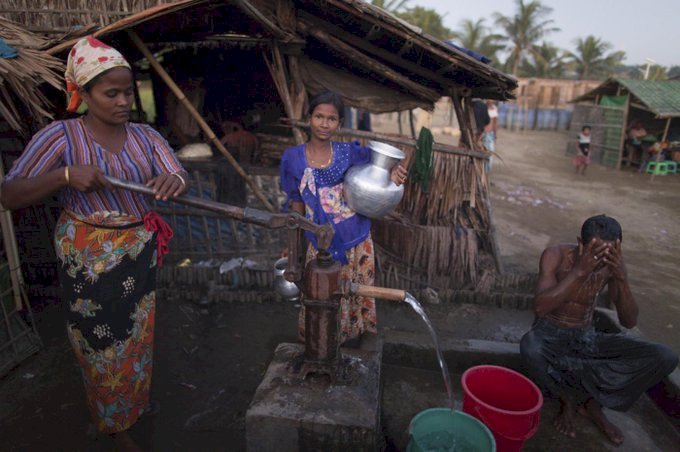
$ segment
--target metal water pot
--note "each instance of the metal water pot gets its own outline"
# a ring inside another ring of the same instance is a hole
[[[282,297],[286,301],[299,301],[300,297],[300,290],[296,284],[285,279],[283,275],[288,263],[288,258],[284,257],[277,260],[275,263],[273,271],[274,277],[274,288]]]
[[[397,186],[390,178],[391,168],[405,158],[404,152],[397,148],[381,142],[372,141],[368,143],[371,150],[371,159],[370,163],[351,167],[346,173],[344,183],[344,195],[349,207],[355,211],[371,218],[380,218],[392,211],[402,199],[404,191],[404,184]]]

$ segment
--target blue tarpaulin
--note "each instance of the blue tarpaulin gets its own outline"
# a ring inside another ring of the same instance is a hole
[[[17,50],[7,44],[4,40],[5,39],[0,38],[0,58],[9,59],[17,57],[18,55]]]
[[[449,40],[450,41],[445,41],[448,45],[486,64],[492,63],[492,60],[484,55],[478,52],[462,47],[458,45],[453,41]]]

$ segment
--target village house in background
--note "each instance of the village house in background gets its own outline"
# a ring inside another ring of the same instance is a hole
[[[573,106],[569,103],[572,99],[585,93],[599,85],[601,81],[589,80],[575,80],[524,78],[519,78],[516,93],[516,100],[509,102],[504,102],[499,105],[499,127],[511,130],[569,130],[571,125]]]
[[[592,126],[591,156],[592,160],[603,165],[620,169],[627,167],[639,168],[644,161],[648,147],[657,142],[668,142],[668,147],[663,155],[658,153],[660,159],[665,157],[674,161],[680,161],[680,91],[680,80],[635,80],[609,79],[585,93],[572,99],[571,102],[575,104],[571,130],[576,131],[586,124]],[[640,123],[647,134],[641,138],[642,146],[633,147],[627,138],[628,129],[636,122]],[[568,144],[568,153],[575,153],[577,132],[574,132],[574,140]]]

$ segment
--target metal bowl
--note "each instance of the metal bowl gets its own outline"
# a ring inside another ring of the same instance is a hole
[[[285,279],[283,275],[288,263],[288,257],[278,259],[275,263],[273,272],[274,276],[274,288],[282,297],[285,301],[298,301],[300,298],[300,290],[296,284]]]

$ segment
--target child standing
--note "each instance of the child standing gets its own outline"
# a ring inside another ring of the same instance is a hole
[[[574,159],[573,162],[576,172],[584,175],[587,167],[591,162],[589,155],[591,138],[591,127],[587,125],[584,125],[579,136],[578,150],[577,155]]]

